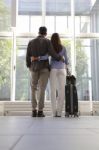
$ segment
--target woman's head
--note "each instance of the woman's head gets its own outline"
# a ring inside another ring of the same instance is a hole
[[[59,53],[62,49],[61,41],[58,33],[53,33],[51,37],[51,42],[56,52]]]

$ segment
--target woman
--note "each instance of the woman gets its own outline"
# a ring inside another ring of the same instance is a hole
[[[60,38],[58,33],[53,33],[51,38],[51,42],[55,51],[64,58],[64,62],[60,61],[57,61],[53,58],[51,58],[51,67],[50,78],[51,94],[51,98],[52,110],[53,116],[57,117],[61,117],[65,98],[65,92],[66,76],[66,69],[68,64],[67,55],[66,49],[61,43]]]

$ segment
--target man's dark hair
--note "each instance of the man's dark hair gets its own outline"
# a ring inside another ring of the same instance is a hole
[[[39,28],[39,34],[45,35],[47,32],[47,28],[44,26],[43,26]]]

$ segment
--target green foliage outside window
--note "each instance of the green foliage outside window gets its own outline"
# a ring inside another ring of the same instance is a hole
[[[0,42],[0,89],[4,84],[8,84],[6,85],[10,84],[10,76],[11,62],[11,51],[12,45],[11,40],[5,40],[1,39]]]
[[[76,69],[75,67],[76,71],[76,75],[78,83],[78,86],[80,84],[81,80],[82,77],[86,76],[88,69],[88,63],[87,65],[88,58],[83,48],[82,47],[82,41],[81,40],[77,40],[76,43]],[[69,40],[62,40],[63,45],[67,48],[67,53],[69,58],[69,62],[71,62],[71,45],[69,44],[71,44]]]
[[[11,20],[10,17],[11,19],[10,11],[6,4],[5,5],[5,1],[4,0],[0,0],[0,31],[8,31],[12,28],[10,28],[11,24],[10,26]]]

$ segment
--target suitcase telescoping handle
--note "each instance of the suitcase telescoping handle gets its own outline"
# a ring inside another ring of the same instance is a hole
[[[66,72],[67,70],[67,76],[71,76],[71,73],[69,69],[67,67]]]
[[[70,81],[71,73],[67,67],[66,69],[66,73],[67,71],[66,78],[66,84],[70,84]]]

